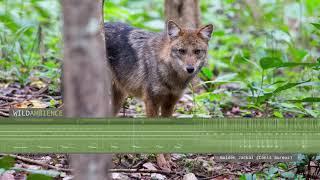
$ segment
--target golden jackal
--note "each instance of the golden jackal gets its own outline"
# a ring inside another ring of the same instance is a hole
[[[194,78],[207,61],[208,40],[210,40],[213,29],[213,25],[207,25],[197,29],[182,28],[173,21],[168,21],[166,27],[166,31],[161,33],[148,32],[140,29],[134,28],[123,23],[105,23],[106,37],[106,45],[108,57],[113,74],[113,91],[114,113],[117,114],[123,102],[128,95],[142,98],[145,103],[146,113],[148,117],[157,117],[161,109],[161,116],[168,117],[172,115],[176,103],[180,98],[191,79]]]

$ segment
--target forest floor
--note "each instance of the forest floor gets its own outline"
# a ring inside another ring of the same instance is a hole
[[[175,165],[170,172],[159,169],[156,164],[155,155],[153,154],[114,154],[113,157],[112,179],[115,180],[131,180],[129,179],[158,180],[173,179],[178,180],[182,179],[187,180],[194,180],[196,178],[200,180],[223,179],[238,179],[243,174],[260,172],[271,167],[272,163],[244,162],[215,162],[210,154],[171,154],[172,161]],[[28,171],[18,171],[14,170],[6,171],[0,178],[2,180],[25,180],[28,173],[37,173],[46,174],[52,176],[56,175],[55,179],[59,179],[68,180],[72,179],[71,171],[69,168],[69,159],[67,154],[18,154],[13,156],[18,157],[14,167],[16,169],[22,168]]]
[[[253,173],[260,172],[267,168],[271,167],[272,163],[242,162],[218,162],[214,161],[211,154],[170,154],[173,164],[171,173],[164,172],[157,166],[155,154],[114,154],[113,161],[114,166],[112,175],[113,179],[121,180],[132,179],[177,179],[194,180],[194,177],[204,180],[207,179],[236,179],[241,175],[245,173]],[[51,93],[45,85],[41,82],[34,82],[33,84],[23,87],[17,83],[5,84],[0,82],[0,116],[9,117],[9,108],[48,108],[52,107],[59,108],[63,106],[60,93]],[[64,154],[17,154],[20,158],[16,158],[16,162],[15,167],[33,170],[52,170],[60,172],[56,179],[62,179],[67,180],[72,178],[69,167],[68,155]],[[140,117],[143,113],[143,107],[141,101],[134,99],[130,99],[125,107],[119,114],[119,116],[134,117]],[[174,116],[179,117],[186,116],[190,116],[190,112],[186,115],[180,112],[186,112],[191,110],[194,104],[192,100],[192,95],[189,90],[183,97],[177,105],[177,109],[184,110],[175,113]],[[26,172],[22,171],[16,171],[12,170],[7,172],[0,177],[9,180],[14,179],[19,180],[26,179]],[[241,116],[241,110],[236,106],[224,111],[226,117],[237,117]],[[255,112],[256,116],[261,116],[261,113]],[[120,171],[133,171],[129,173]],[[143,170],[143,172],[138,171]]]

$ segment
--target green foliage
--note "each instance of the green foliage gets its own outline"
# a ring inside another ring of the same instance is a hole
[[[0,176],[4,173],[9,170],[13,170],[20,171],[28,172],[27,180],[50,180],[54,178],[52,177],[56,177],[60,175],[60,172],[51,170],[36,170],[21,168],[15,168],[14,166],[16,162],[14,157],[9,156],[4,156],[0,158]]]
[[[284,62],[281,60],[277,58],[269,57],[265,57],[261,59],[260,60],[260,65],[263,70],[265,70],[273,68],[290,67],[302,66],[305,67],[316,67],[320,66],[320,63],[302,63],[288,62]]]
[[[15,159],[9,156],[3,156],[0,160],[0,169],[8,170],[9,169],[14,166],[15,160]]]
[[[28,175],[27,180],[51,180],[54,178],[45,175],[39,174],[30,174],[32,175]]]
[[[42,78],[48,81],[52,84],[56,84],[60,76],[60,45],[61,41],[60,22],[60,11],[57,1],[46,1],[42,0],[38,1],[31,0],[21,1],[13,1],[5,0],[0,3],[0,27],[3,31],[0,32],[0,72],[7,72],[0,74],[0,80],[5,81],[18,81],[22,84],[26,84],[35,78]]]
[[[32,169],[20,168],[12,167],[14,168],[10,168],[16,171],[22,171],[27,172],[31,175],[42,177],[46,177],[45,176],[50,178],[53,177],[58,177],[60,174],[60,172],[53,170],[38,170]]]
[[[320,23],[310,23],[313,25],[318,29],[320,30]]]
[[[245,174],[241,175],[239,179],[242,180],[256,180],[257,178],[255,174],[247,173],[249,174]]]
[[[283,91],[287,90],[302,84],[305,83],[310,82],[308,81],[304,81],[306,82],[291,83],[287,83],[281,86],[276,88],[276,89],[271,92],[263,92],[263,95],[261,96],[258,95],[256,98],[256,102],[259,104],[263,102],[265,102],[273,96],[277,95],[278,94]]]
[[[163,11],[164,13],[163,4],[163,0],[154,0],[150,1],[142,0],[137,0],[133,1],[127,0],[109,0],[105,2],[104,15],[106,21],[119,21],[126,22],[134,26],[155,31],[161,31],[164,27],[164,18]]]
[[[250,173],[241,175],[240,178],[240,179],[247,180],[266,179],[301,179],[304,177],[301,175],[297,174],[292,170],[288,168],[288,164],[284,163],[278,163],[277,165],[263,171],[252,174]]]
[[[252,174],[244,174],[240,176],[240,179],[246,180],[261,179],[305,179],[305,177],[319,177],[320,167],[320,158],[319,154],[298,154],[298,161],[290,163],[285,163],[281,162],[274,165],[269,168],[262,171],[263,172],[259,172]],[[316,164],[312,166],[313,170],[312,168],[311,170],[311,164]]]
[[[201,7],[204,22],[212,22],[216,27],[211,44],[209,64],[208,68],[204,69],[200,76],[205,82],[208,92],[215,93],[215,89],[235,83],[238,84],[238,89],[229,91],[232,97],[240,97],[239,103],[237,105],[244,109],[253,108],[259,111],[271,109],[271,113],[264,112],[266,116],[271,116],[284,117],[289,114],[292,116],[305,116],[320,117],[319,102],[320,93],[319,88],[320,64],[317,59],[319,56],[319,22],[309,21],[316,18],[319,14],[320,5],[311,0],[303,1],[259,1],[255,7],[240,1],[218,1],[202,2]],[[217,86],[216,81],[221,75],[216,76],[216,74],[228,75],[232,73],[237,75],[230,81],[222,82]],[[233,98],[223,98],[224,101],[218,101],[218,106],[224,107],[231,102],[234,105]],[[201,102],[207,101],[204,97]],[[206,104],[205,106],[210,109]]]

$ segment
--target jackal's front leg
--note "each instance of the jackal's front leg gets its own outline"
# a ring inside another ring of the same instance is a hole
[[[157,117],[159,114],[159,110],[160,106],[158,98],[153,97],[149,96],[146,96],[144,99],[145,104],[146,112],[147,117]]]
[[[171,95],[169,95],[165,97],[161,105],[161,116],[164,117],[171,117],[174,111],[174,108],[179,98],[179,97]]]
[[[179,98],[179,97],[171,95],[170,95],[163,97],[161,105],[161,116],[164,117],[171,117],[174,111],[174,108],[176,103]],[[175,164],[171,159],[171,158],[170,154],[158,154],[157,157],[157,164],[161,169],[166,170],[171,170],[171,166],[175,166]]]

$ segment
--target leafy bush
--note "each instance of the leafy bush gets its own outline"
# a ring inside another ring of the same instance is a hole
[[[4,3],[0,3],[0,27],[3,31],[0,32],[0,79],[4,81],[13,80],[25,84],[29,83],[34,78],[43,78],[53,84],[57,85],[60,75],[60,67],[61,57],[60,53],[61,45],[61,32],[60,13],[59,6],[57,1],[35,1],[31,0],[21,1],[22,2],[5,0]]]

